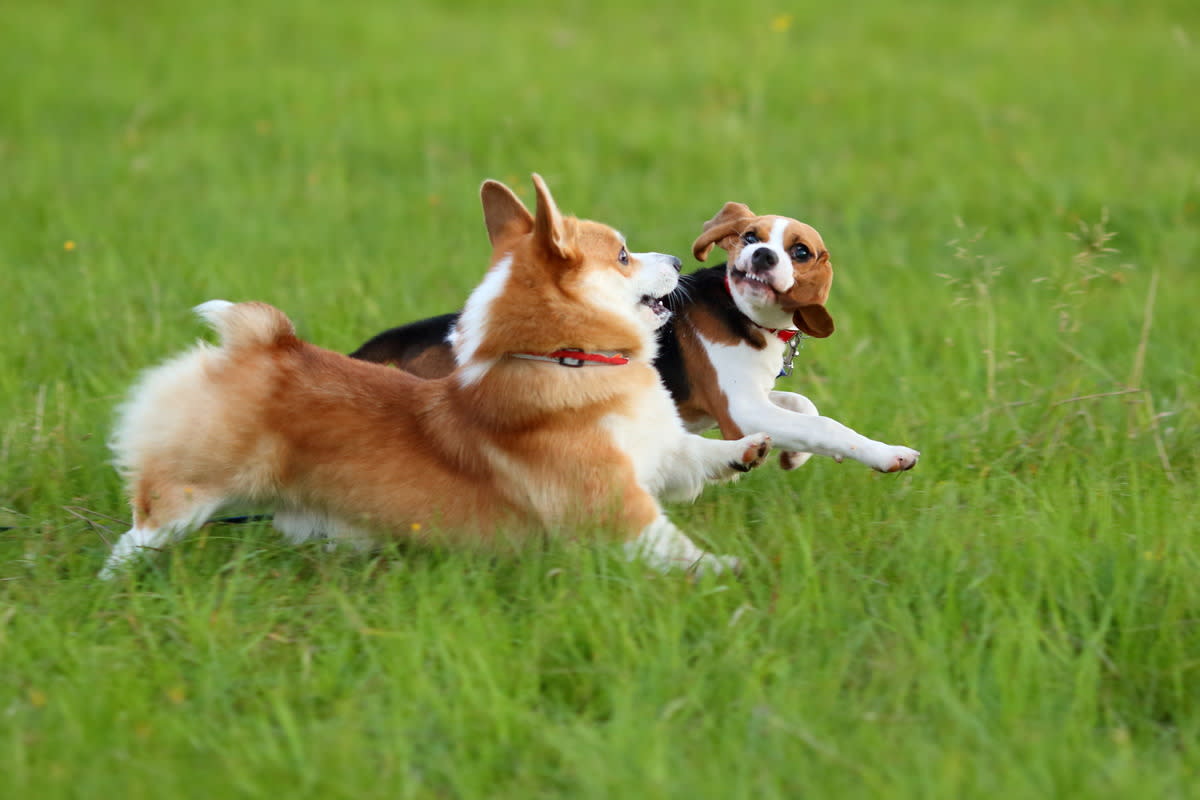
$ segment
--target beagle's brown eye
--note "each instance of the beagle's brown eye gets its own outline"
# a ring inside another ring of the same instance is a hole
[[[748,245],[759,242],[759,238],[753,230],[745,232],[741,237],[743,242]]]
[[[629,261],[629,256],[627,250],[623,247],[620,251],[618,255],[618,261],[623,265],[628,265]]]
[[[795,261],[803,263],[811,259],[812,255],[811,251],[804,244],[797,244],[791,249],[790,254],[791,258]]]

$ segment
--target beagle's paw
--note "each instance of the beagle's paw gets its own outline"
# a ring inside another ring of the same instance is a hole
[[[771,438],[766,434],[761,433],[744,437],[737,443],[743,447],[740,459],[729,464],[731,468],[739,472],[747,472],[761,465],[766,460],[771,448]]]
[[[876,470],[886,473],[905,471],[914,468],[919,458],[920,452],[907,447],[899,446],[885,446],[880,452],[878,461],[872,465]]]

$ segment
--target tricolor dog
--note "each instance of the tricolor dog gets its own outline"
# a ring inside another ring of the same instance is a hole
[[[485,181],[481,191],[486,224],[494,249],[489,272],[469,298],[452,334],[455,370],[434,381],[318,348],[299,339],[285,314],[267,304],[209,301],[196,309],[220,336],[220,346],[201,344],[143,375],[123,406],[111,445],[132,497],[133,525],[117,542],[101,575],[109,578],[141,549],[157,549],[196,528],[229,501],[261,504],[275,509],[275,525],[293,542],[324,535],[366,546],[392,536],[443,536],[452,541],[488,542],[502,535],[604,526],[626,543],[627,552],[661,568],[679,567],[716,572],[737,566],[734,559],[704,553],[668,521],[656,497],[694,497],[707,481],[729,479],[763,461],[770,439],[761,433],[720,442],[687,433],[651,362],[656,352],[655,332],[670,315],[660,300],[678,284],[679,259],[656,253],[629,253],[621,235],[608,226],[561,215],[542,180],[535,174],[536,216],[503,183]]]
[[[849,457],[884,473],[910,469],[918,462],[918,451],[873,440],[828,417],[820,416],[813,402],[800,394],[772,390],[777,377],[789,371],[801,336],[828,337],[835,325],[825,306],[832,282],[830,255],[819,233],[808,224],[780,215],[757,215],[740,203],[728,203],[707,223],[693,246],[694,257],[703,262],[715,246],[728,251],[728,263],[686,274],[665,302],[675,315],[658,333],[659,349],[655,363],[688,429],[696,433],[717,425],[725,439],[738,439],[748,431],[765,431],[782,450],[781,464],[786,470],[799,466],[814,452],[841,461]],[[447,339],[458,315],[448,314],[384,331],[352,353],[355,358],[391,364],[427,378],[447,374],[454,364]]]

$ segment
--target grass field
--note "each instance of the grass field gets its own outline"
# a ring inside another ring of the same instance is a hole
[[[698,2],[670,12],[642,3],[256,3],[57,0],[7,13],[0,36],[0,514],[0,694],[0,795],[7,798],[426,797],[1002,798],[1200,797],[1200,647],[1198,249],[1200,242],[1200,8],[1194,2],[869,2],[847,5]],[[608,549],[562,544],[509,560],[418,549],[366,557],[284,546],[266,526],[212,526],[115,586],[93,578],[129,517],[104,444],[115,403],[137,373],[201,335],[189,307],[210,298],[269,300],[291,314],[309,340],[346,351],[385,326],[456,308],[481,276],[488,256],[476,189],[486,176],[508,180],[527,198],[531,170],[545,174],[564,210],[617,225],[635,248],[687,253],[700,224],[730,199],[817,225],[834,254],[836,336],[806,345],[789,385],[864,434],[924,451],[917,469],[896,477],[818,458],[794,474],[770,466],[668,513],[698,540],[749,562],[743,581],[652,576]]]

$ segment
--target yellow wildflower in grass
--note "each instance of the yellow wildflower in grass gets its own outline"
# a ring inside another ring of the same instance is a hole
[[[771,20],[770,25],[771,30],[777,33],[783,33],[789,30],[794,18],[792,14],[778,14]]]
[[[64,242],[63,247],[64,250],[69,252],[76,249],[76,242],[72,240],[68,240]]]

